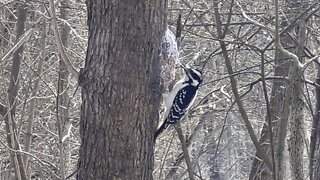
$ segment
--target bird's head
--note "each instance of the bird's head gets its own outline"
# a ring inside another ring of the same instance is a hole
[[[186,65],[181,64],[180,65],[184,70],[188,78],[188,81],[191,85],[195,86],[199,86],[203,80],[204,78],[202,71],[188,67],[184,66]]]

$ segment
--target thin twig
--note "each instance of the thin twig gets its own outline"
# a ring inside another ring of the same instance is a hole
[[[1,59],[2,62],[6,60],[9,56],[22,46],[25,42],[27,42],[34,31],[34,29],[32,28],[30,29],[26,32],[25,32],[17,43],[4,55]]]
[[[178,134],[182,147],[183,152],[187,167],[188,175],[189,173],[189,178],[190,180],[194,180],[193,171],[193,170],[189,154],[185,139],[182,131],[180,121],[178,121],[176,125],[174,127]]]
[[[3,145],[12,152],[15,153],[20,153],[25,154],[33,158],[42,164],[48,171],[49,172],[57,179],[60,179],[60,177],[53,172],[51,170],[46,164],[45,162],[40,159],[36,156],[28,152],[27,152],[20,150],[15,150],[6,145],[3,141],[0,140],[0,143]]]
[[[276,180],[275,160],[275,153],[273,136],[272,125],[271,111],[270,104],[267,91],[267,88],[265,76],[265,67],[264,52],[262,52],[261,55],[261,78],[263,90],[265,101],[266,102],[267,114],[266,116],[268,125],[269,134],[271,151],[272,169],[272,176],[274,180]]]

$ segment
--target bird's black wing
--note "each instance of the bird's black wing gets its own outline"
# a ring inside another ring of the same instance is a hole
[[[178,91],[178,92],[173,102],[173,104],[168,115],[168,116],[160,127],[156,132],[154,136],[154,142],[158,136],[165,130],[166,130],[168,126],[175,123],[181,119],[181,118],[185,113],[191,102],[192,102],[195,95],[196,87],[192,86],[187,86]]]
[[[173,124],[180,120],[187,110],[187,109],[190,105],[191,101],[192,102],[195,95],[196,88],[193,86],[187,86],[178,91],[178,92],[173,102],[173,104],[168,115],[168,116],[165,121],[168,124]]]

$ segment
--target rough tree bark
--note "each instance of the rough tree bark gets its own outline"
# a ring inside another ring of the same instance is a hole
[[[147,0],[142,1],[134,0],[115,1],[98,0],[94,1],[87,1],[89,34],[88,46],[85,67],[82,71],[79,79],[82,90],[82,101],[80,127],[81,144],[78,165],[77,179],[81,180],[100,179],[152,179],[153,161],[153,134],[157,124],[160,99],[160,77],[159,48],[161,35],[164,31],[165,13],[167,1]]]

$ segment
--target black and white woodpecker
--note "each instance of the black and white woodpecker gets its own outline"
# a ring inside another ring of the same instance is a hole
[[[174,124],[181,119],[186,112],[191,107],[195,100],[197,95],[199,86],[203,80],[204,76],[200,70],[196,69],[189,68],[181,64],[180,66],[184,69],[186,76],[175,84],[172,90],[166,95],[164,95],[165,114],[164,115],[165,119],[160,127],[159,127],[154,135],[154,142],[158,136],[172,124]]]

